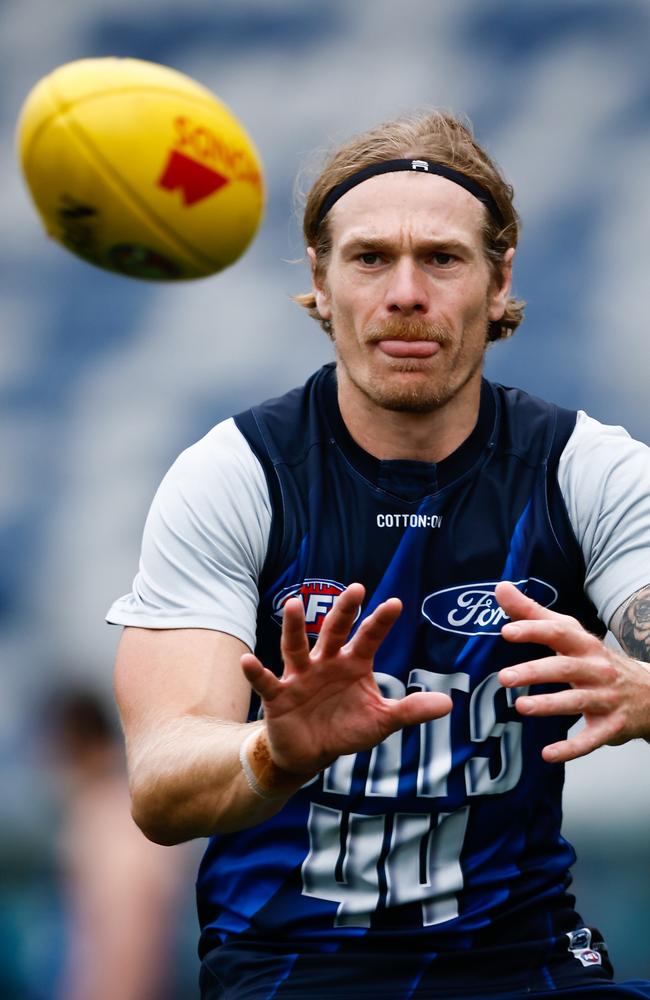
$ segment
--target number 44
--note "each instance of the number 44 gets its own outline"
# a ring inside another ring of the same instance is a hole
[[[467,828],[470,806],[439,815],[435,826],[429,813],[404,813],[369,815],[350,813],[312,802],[308,823],[311,849],[302,866],[303,895],[339,903],[334,926],[369,926],[380,899],[380,867],[384,873],[387,907],[419,902],[425,927],[458,917],[458,895],[464,883],[460,858]],[[497,776],[491,777],[488,756],[472,756],[465,765],[466,788],[468,796],[500,794],[514,787],[521,776],[521,723],[516,720],[501,722],[497,720],[496,698],[505,696],[509,706],[524,689],[502,689],[495,674],[488,675],[472,693],[469,705],[469,734],[472,744],[484,744],[489,737],[499,739],[501,767]],[[452,760],[450,716],[421,725],[417,791],[418,798],[434,798],[447,796],[447,780]],[[402,733],[398,730],[372,751],[365,789],[366,796],[397,797],[402,750]],[[440,675],[423,669],[413,669],[408,679],[410,689],[469,693],[470,677],[464,673]],[[350,794],[356,754],[337,759],[324,774],[324,791],[341,795]],[[377,673],[376,680],[385,697],[398,698],[406,694],[403,683],[393,676]]]

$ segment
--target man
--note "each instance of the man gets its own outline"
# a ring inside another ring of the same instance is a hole
[[[52,774],[62,799],[61,824],[56,840],[62,879],[65,929],[65,944],[59,984],[48,995],[61,1000],[161,1000],[174,996],[172,985],[178,983],[173,957],[176,920],[189,859],[184,848],[173,854],[147,841],[129,816],[129,796],[119,728],[101,694],[84,686],[61,687],[60,679],[56,691],[46,700],[37,730],[47,736],[44,749],[54,767]]]
[[[314,289],[299,300],[331,335],[337,357],[301,388],[219,425],[179,459],[161,485],[147,522],[140,571],[131,594],[114,604],[108,620],[127,625],[116,666],[116,687],[127,735],[134,815],[147,835],[163,844],[211,835],[198,882],[204,998],[514,996],[533,993],[648,996],[650,984],[614,988],[608,955],[598,931],[585,925],[566,891],[574,852],[560,835],[562,763],[602,745],[650,736],[650,643],[645,626],[650,592],[650,452],[622,431],[481,379],[486,344],[515,330],[524,309],[509,293],[518,226],[510,188],[463,124],[437,113],[382,125],[334,152],[306,200],[305,231]],[[613,652],[600,641],[609,626],[626,652]],[[568,739],[567,728],[581,714],[584,730]]]

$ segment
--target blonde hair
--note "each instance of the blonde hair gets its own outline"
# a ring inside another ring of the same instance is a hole
[[[496,274],[503,263],[505,252],[517,245],[521,223],[513,205],[513,189],[505,180],[496,165],[474,139],[470,126],[449,113],[437,110],[424,112],[384,123],[353,138],[329,155],[321,171],[306,196],[303,218],[304,243],[315,251],[317,273],[324,273],[332,247],[328,216],[319,222],[319,211],[324,199],[331,189],[363,168],[392,159],[417,159],[430,160],[452,168],[477,182],[491,194],[503,218],[502,226],[486,210],[483,228],[484,253]],[[523,319],[525,303],[510,296],[502,319],[489,324],[488,340],[495,341],[512,335]],[[331,336],[331,326],[318,312],[314,293],[310,292],[293,297]]]

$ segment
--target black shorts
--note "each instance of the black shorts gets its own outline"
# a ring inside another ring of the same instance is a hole
[[[226,944],[207,952],[202,961],[200,980],[201,1000],[514,1000],[519,997],[551,998],[558,1000],[650,1000],[650,982],[637,981],[615,984],[606,949],[597,930],[582,928],[575,931],[573,940],[564,935],[551,945],[533,955],[511,948],[472,949],[460,957],[450,958],[401,950],[377,953],[358,947],[343,951],[296,953],[277,945],[269,945],[261,949],[254,942]]]

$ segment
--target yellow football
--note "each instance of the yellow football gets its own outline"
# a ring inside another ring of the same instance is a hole
[[[232,264],[248,247],[260,224],[264,200],[263,174],[259,155],[249,136],[230,110],[214,94],[191,78],[170,68],[137,59],[108,57],[79,60],[59,67],[36,84],[23,104],[17,127],[19,155],[27,186],[48,234],[73,253],[96,266],[133,277],[154,280],[178,280],[204,277]]]

